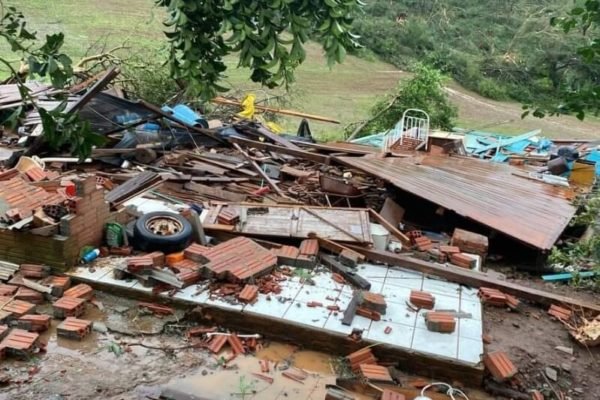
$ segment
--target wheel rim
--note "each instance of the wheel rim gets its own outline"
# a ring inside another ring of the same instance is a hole
[[[167,216],[160,216],[151,218],[146,222],[146,226],[147,230],[156,235],[163,236],[169,236],[177,234],[183,230],[183,224],[175,218]]]

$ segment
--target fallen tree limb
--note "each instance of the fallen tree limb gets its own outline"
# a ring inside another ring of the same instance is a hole
[[[537,289],[524,286],[514,283],[503,281],[483,273],[452,266],[443,266],[411,257],[375,250],[369,249],[359,246],[346,244],[346,246],[366,256],[366,258],[372,261],[395,265],[444,278],[450,281],[473,287],[486,287],[495,288],[505,293],[542,305],[561,304],[598,313],[600,313],[600,305],[590,303],[573,298],[560,295]]]

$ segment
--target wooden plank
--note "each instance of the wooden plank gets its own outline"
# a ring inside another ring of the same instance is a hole
[[[333,253],[338,255],[344,250],[353,251],[353,250],[337,242],[324,238],[317,236],[319,235],[313,234],[315,235],[309,235],[309,238],[314,238],[318,239],[320,247],[325,249]],[[359,261],[364,261],[365,257],[360,253],[362,259]]]
[[[411,244],[410,238],[403,233],[392,225],[379,214],[372,209],[369,210],[370,215],[380,224],[386,229],[403,244],[407,246]]]
[[[245,201],[247,196],[243,194],[236,193],[224,190],[217,187],[208,186],[193,182],[189,182],[184,184],[184,189],[192,191],[210,198],[211,199],[234,202],[241,202]]]
[[[240,144],[245,146],[267,151],[272,151],[278,153],[285,154],[315,162],[329,165],[331,161],[331,157],[303,150],[295,150],[271,144],[247,139],[239,137],[230,137],[228,142]]]
[[[203,172],[207,172],[214,175],[225,175],[228,171],[227,169],[219,167],[209,163],[194,160],[189,162],[189,165],[191,165],[193,170],[201,171]],[[182,168],[179,166],[166,164],[175,168]]]
[[[505,293],[510,294],[522,299],[544,305],[561,304],[595,312],[600,312],[600,305],[590,303],[580,300],[540,290],[501,280],[483,273],[452,266],[442,266],[408,256],[398,255],[388,252],[369,249],[360,246],[348,245],[347,246],[364,255],[371,261],[386,263],[390,265],[395,265],[444,278],[450,281],[473,287],[486,287],[495,288]]]
[[[353,320],[357,309],[360,304],[361,300],[360,294],[355,294],[352,298],[348,305],[344,311],[342,322],[342,325],[351,326]]]
[[[371,283],[361,276],[356,273],[353,269],[345,266],[338,262],[334,257],[330,255],[320,254],[320,260],[325,264],[329,266],[335,272],[343,276],[348,282],[357,287],[363,290],[370,290],[371,286]]]
[[[309,114],[293,110],[269,107],[256,104],[254,106],[256,110],[270,112],[285,115],[295,116],[300,118],[304,118],[323,122],[327,122],[336,124],[340,124],[340,121],[330,118],[313,114]],[[228,105],[241,106],[241,102],[224,98],[219,96],[210,101],[219,104]]]
[[[278,186],[262,169],[239,145],[237,143],[233,143],[233,145],[246,159],[255,170],[268,184],[277,194],[283,197],[288,197]]]
[[[238,124],[234,125],[236,129],[238,129],[244,133],[256,136],[262,136],[270,140],[275,143],[292,150],[301,150],[299,147],[292,143],[288,140],[272,132],[266,127],[259,123],[246,124]]]
[[[320,215],[315,211],[309,209],[306,207],[302,206],[301,205],[300,210],[305,212],[311,215],[330,226],[331,226],[353,239],[358,242],[364,242],[364,240],[349,232],[347,230],[331,221]]]

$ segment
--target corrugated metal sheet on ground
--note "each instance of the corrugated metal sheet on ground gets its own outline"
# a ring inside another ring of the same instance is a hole
[[[465,217],[469,218],[541,250],[547,250],[552,247],[574,215],[576,210],[569,199],[572,195],[569,190],[529,180],[513,175],[513,172],[524,172],[512,166],[487,162],[463,157],[423,156],[411,158],[393,158],[335,157],[339,161],[384,179],[401,189],[428,200]]]

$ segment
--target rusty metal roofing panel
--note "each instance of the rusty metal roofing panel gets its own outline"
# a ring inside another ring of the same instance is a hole
[[[338,161],[381,178],[393,184],[400,189],[430,201],[467,218],[471,219],[538,249],[548,250],[552,247],[574,215],[576,210],[570,201],[572,194],[568,189],[526,179],[513,174],[524,170],[507,165],[488,162],[471,158],[435,156],[428,155],[408,158],[393,158],[335,157]]]

